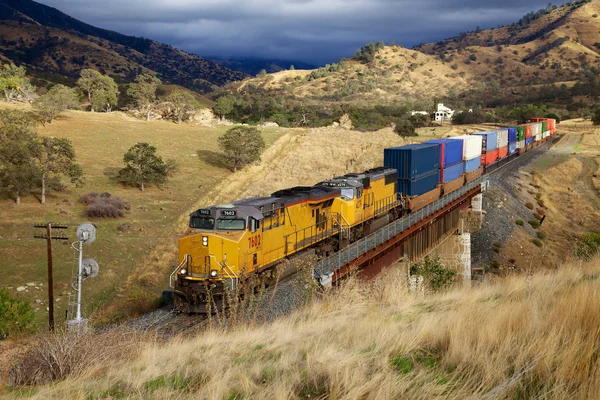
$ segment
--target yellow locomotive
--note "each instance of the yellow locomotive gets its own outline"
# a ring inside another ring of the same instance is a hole
[[[308,252],[318,257],[327,255],[377,229],[400,215],[403,203],[396,192],[397,171],[392,168],[380,167],[357,174],[350,174],[322,182],[312,187],[296,187],[275,192],[269,197],[254,197],[227,204],[211,206],[194,211],[190,216],[189,234],[179,240],[179,264],[173,276],[175,308],[183,312],[206,313],[210,297],[212,309],[224,307],[226,300],[226,291],[240,285],[240,278],[259,273],[275,267],[283,260],[292,258]]]

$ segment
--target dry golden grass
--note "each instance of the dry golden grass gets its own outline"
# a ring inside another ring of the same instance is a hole
[[[231,332],[210,329],[194,338],[177,339],[164,345],[151,341],[134,361],[123,360],[117,353],[112,364],[89,369],[54,385],[35,387],[33,398],[46,399],[81,398],[262,398],[277,399],[300,398],[328,398],[343,399],[372,398],[531,399],[595,399],[600,391],[600,296],[600,257],[588,263],[573,261],[555,271],[509,277],[472,289],[455,289],[443,294],[423,296],[407,292],[403,271],[393,268],[372,284],[351,283],[302,310],[265,326],[239,328]]]

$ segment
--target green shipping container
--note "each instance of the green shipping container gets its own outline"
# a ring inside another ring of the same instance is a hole
[[[542,122],[542,134],[546,132],[547,130],[547,122]]]
[[[525,140],[525,127],[523,126],[517,126],[513,128],[516,128],[517,130],[517,142]]]

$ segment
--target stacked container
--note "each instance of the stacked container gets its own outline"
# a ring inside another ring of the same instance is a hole
[[[482,145],[483,141],[481,136],[473,135],[465,135],[450,138],[446,140],[454,140],[459,141],[463,143],[463,152],[464,172],[468,174],[477,170],[481,167],[481,160]]]
[[[517,152],[517,142],[518,128],[516,127],[510,127],[512,128],[508,128],[508,151],[509,155],[511,155]]]
[[[442,139],[426,142],[429,144],[438,144],[440,147],[440,183],[447,183],[460,178],[464,172],[463,153],[463,149],[464,145],[463,141],[447,139]]]
[[[408,196],[418,196],[435,189],[440,181],[440,144],[413,144],[399,147],[384,149],[384,166],[394,168],[398,171],[397,191],[403,193]]]
[[[520,125],[521,126],[517,126],[517,149],[521,149],[525,148],[526,126]]]
[[[509,133],[508,129],[502,129],[498,131],[497,130],[498,135],[497,137],[498,159],[500,160],[508,156],[508,146],[509,142],[508,139]]]
[[[490,165],[496,162],[498,158],[498,132],[478,132],[473,134],[474,135],[482,137],[481,161],[483,165]]]
[[[538,142],[541,141],[542,137],[542,123],[538,122],[528,124],[531,126],[533,139],[534,142]]]

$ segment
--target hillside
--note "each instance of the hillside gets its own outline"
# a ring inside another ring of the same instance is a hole
[[[467,33],[440,42],[422,45],[412,50],[397,45],[373,46],[374,52],[365,60],[363,49],[358,53],[363,59],[358,62],[357,57],[314,70],[283,71],[230,85],[232,91],[250,94],[263,94],[314,101],[375,102],[411,101],[417,99],[428,99],[460,94],[468,89],[490,85],[498,85],[510,92],[519,93],[520,87],[553,83],[566,83],[571,87],[575,81],[587,78],[587,70],[597,68],[600,57],[600,0],[585,0],[526,16],[520,22],[500,28]]]
[[[53,8],[28,0],[0,0],[0,54],[18,64],[24,64],[36,78],[56,82],[71,81],[77,77],[80,70],[84,68],[93,68],[120,78],[124,81],[130,81],[138,74],[143,72],[156,74],[165,82],[176,84],[201,92],[211,91],[215,86],[220,86],[232,81],[243,79],[245,74],[217,64],[209,60],[148,39],[133,37],[94,27],[71,17]]]
[[[261,59],[237,58],[233,58],[229,59],[211,59],[216,63],[238,71],[240,71],[251,76],[255,76],[260,73],[263,69],[268,73],[273,73],[289,69],[292,65],[297,69],[311,69],[316,68],[315,66],[304,62],[298,61],[283,60],[269,59],[265,60]]]
[[[302,398],[331,399],[382,398],[438,399],[594,399],[600,391],[600,367],[597,352],[600,345],[600,281],[599,258],[588,263],[569,262],[557,270],[510,276],[476,288],[452,290],[446,293],[419,295],[407,291],[405,272],[398,267],[390,269],[382,278],[369,284],[351,283],[303,309],[266,325],[240,322],[230,330],[203,329],[163,343],[154,336],[117,331],[85,335],[72,345],[69,336],[40,341],[43,350],[33,352],[18,374],[9,374],[8,385],[14,385],[17,378],[27,383],[53,371],[66,380],[46,385],[7,388],[7,395],[46,399],[83,398],[137,398],[141,399],[188,398],[230,399],[245,398],[277,399]],[[52,369],[45,362],[48,352],[62,361]],[[72,358],[62,356],[79,354]]]

